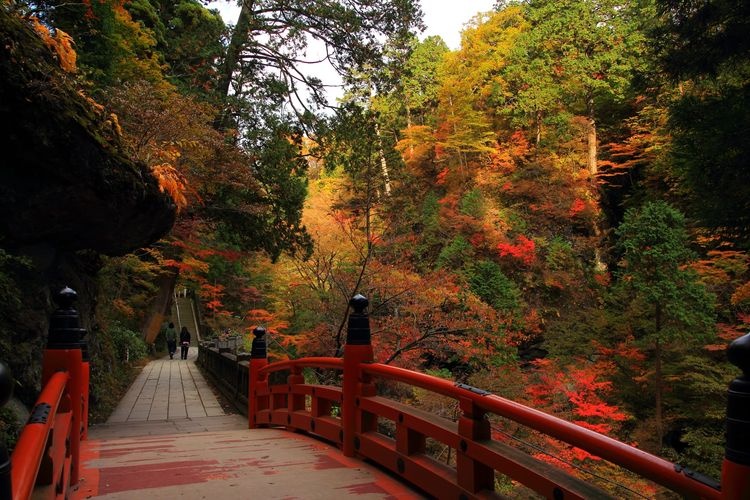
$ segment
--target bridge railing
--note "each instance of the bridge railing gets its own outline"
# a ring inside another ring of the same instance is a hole
[[[203,342],[199,345],[198,364],[206,370],[213,380],[218,389],[231,401],[235,403],[240,410],[247,409],[249,381],[249,353],[235,353],[231,347],[222,346],[214,341]]]
[[[89,367],[86,344],[83,340],[86,331],[81,328],[78,313],[72,305],[77,295],[72,289],[64,288],[57,297],[59,307],[51,317],[47,347],[44,352],[42,372],[42,390],[26,424],[23,428],[9,460],[0,469],[0,497],[4,499],[25,500],[32,497],[39,498],[68,498],[79,480],[80,454],[80,442],[87,438],[89,381]],[[8,370],[2,369],[1,402],[5,403],[12,393],[12,379]],[[3,449],[0,453],[7,460],[7,452]]]
[[[319,436],[339,446],[346,456],[357,456],[378,463],[431,495],[441,498],[467,498],[492,496],[495,488],[495,472],[503,474],[548,498],[603,498],[610,494],[562,470],[492,438],[489,416],[509,419],[596,455],[689,498],[726,499],[750,498],[750,344],[750,334],[730,346],[730,360],[743,369],[744,375],[731,383],[729,394],[727,449],[721,485],[697,473],[628,445],[569,422],[475,388],[419,373],[373,362],[366,298],[358,296],[353,299],[343,358],[306,358],[268,364],[263,328],[256,329],[249,366],[248,411],[249,427],[278,426]],[[377,395],[376,380],[389,380],[420,388],[454,399],[461,411],[456,422]],[[342,387],[305,383],[304,370],[308,368],[339,371],[342,375]],[[428,440],[437,441],[455,450],[455,467],[435,460],[426,453]],[[379,432],[384,421],[395,435]],[[275,374],[287,374],[285,383],[269,381],[280,379]]]

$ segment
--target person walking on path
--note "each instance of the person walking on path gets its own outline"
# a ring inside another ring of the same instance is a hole
[[[181,353],[181,359],[185,360],[187,359],[188,351],[191,339],[191,336],[187,328],[188,327],[183,326],[180,333]]]
[[[174,323],[170,322],[167,327],[165,331],[165,335],[170,359],[173,359],[173,356],[176,351],[177,338],[177,334]]]

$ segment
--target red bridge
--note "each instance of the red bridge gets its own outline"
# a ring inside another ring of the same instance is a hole
[[[737,340],[728,349],[730,361],[742,369],[744,374],[730,383],[727,416],[727,442],[720,483],[616,440],[476,388],[419,373],[373,362],[366,298],[353,297],[343,358],[305,358],[268,364],[264,329],[256,329],[250,360],[240,360],[207,346],[200,347],[197,360],[217,382],[247,404],[247,421],[238,416],[190,416],[174,421],[166,414],[114,434],[89,433],[87,420],[89,364],[71,289],[61,291],[61,306],[50,321],[50,334],[43,365],[43,390],[10,458],[0,449],[0,499],[110,497],[114,498],[170,497],[202,498],[223,496],[278,498],[327,498],[360,495],[370,498],[496,498],[496,474],[503,474],[546,498],[622,498],[627,493],[606,491],[492,437],[491,421],[504,418],[602,457],[686,498],[750,499],[750,334]],[[455,422],[378,395],[384,381],[417,387],[455,400],[461,413]],[[178,384],[185,395],[184,377],[197,382],[200,376],[176,361],[152,379],[153,384]],[[429,441],[445,444],[455,455],[454,466],[432,458],[427,452]],[[304,372],[310,369],[328,372],[331,385],[305,383]],[[0,395],[3,402],[9,398],[13,383],[7,371],[0,370]]]

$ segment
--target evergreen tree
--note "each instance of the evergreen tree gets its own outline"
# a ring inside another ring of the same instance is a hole
[[[663,399],[665,388],[664,370],[662,365],[666,352],[685,345],[696,345],[709,339],[713,335],[714,321],[714,299],[700,282],[696,273],[686,266],[696,256],[690,249],[683,215],[663,201],[647,203],[639,210],[631,209],[626,212],[624,221],[616,231],[623,254],[617,291],[623,294],[624,306],[639,341],[650,350],[654,368],[653,386],[655,397],[656,432],[660,443],[664,435]]]

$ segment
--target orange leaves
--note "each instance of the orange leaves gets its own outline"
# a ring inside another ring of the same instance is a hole
[[[274,319],[274,315],[265,309],[251,309],[246,312],[246,316],[251,322],[259,324],[265,324],[270,322]]]
[[[193,275],[196,273],[208,272],[208,264],[195,258],[190,256],[185,256],[181,261],[170,259],[164,261],[165,266],[170,267],[176,267],[183,277],[190,277],[184,275]]]
[[[599,286],[606,287],[610,286],[611,280],[611,274],[605,271],[603,272],[596,272],[594,275],[594,279]]]
[[[173,166],[168,163],[163,163],[152,167],[152,173],[157,180],[161,192],[166,192],[172,199],[177,207],[178,212],[182,209],[186,207],[188,203],[185,194],[187,187],[187,183],[185,179]]]
[[[230,313],[224,309],[224,305],[221,299],[223,298],[224,292],[224,286],[219,284],[211,284],[205,282],[201,283],[199,292],[203,306],[208,313],[214,316],[221,315],[229,315]]]
[[[517,130],[511,136],[508,140],[488,155],[489,159],[489,169],[503,174],[508,174],[513,173],[516,169],[518,164],[524,160],[530,153],[530,145],[523,131]]]
[[[436,185],[440,186],[445,184],[447,175],[448,175],[449,171],[450,170],[446,167],[440,171],[436,177],[435,182]]]
[[[731,342],[747,333],[748,329],[750,326],[750,315],[741,313],[738,313],[738,324],[733,324],[719,323],[716,325],[717,337],[721,342],[714,344],[705,345],[704,349],[708,351],[724,351]]]
[[[735,306],[739,306],[741,304],[745,304],[750,303],[750,281],[737,287],[731,297],[731,304]]]
[[[263,325],[269,333],[278,334],[283,330],[289,327],[289,323],[286,321],[280,318],[278,314],[269,311],[265,309],[250,309],[245,314],[246,319],[253,325],[247,329],[251,332],[256,326]]]
[[[30,19],[34,30],[39,36],[47,47],[51,49],[56,55],[60,66],[66,72],[72,73],[76,71],[76,64],[77,56],[73,46],[72,38],[66,33],[60,29],[56,29],[54,35],[51,34],[49,29],[38,20],[35,16],[31,16]]]
[[[575,199],[571,205],[569,211],[569,215],[571,218],[577,216],[587,208],[586,202],[579,198],[575,198]]]

